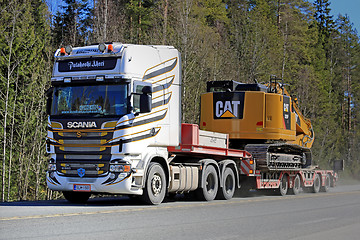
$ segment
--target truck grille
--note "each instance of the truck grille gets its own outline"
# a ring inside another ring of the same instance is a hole
[[[60,175],[72,177],[81,177],[79,178],[88,177],[96,177],[103,176],[107,175],[109,167],[109,163],[107,162],[100,163],[90,162],[66,162],[58,161],[57,164],[57,169]]]
[[[111,158],[111,153],[112,147],[119,147],[115,150],[121,151],[122,145],[121,141],[114,142],[113,139],[117,119],[111,118],[113,119],[91,119],[91,121],[96,121],[96,125],[100,128],[66,128],[69,119],[64,119],[52,120],[48,130],[53,133],[53,139],[49,139],[48,143],[55,147],[57,170],[60,175],[70,177],[77,179],[92,178],[107,175],[109,170],[109,162]],[[84,119],[85,123],[89,119]]]

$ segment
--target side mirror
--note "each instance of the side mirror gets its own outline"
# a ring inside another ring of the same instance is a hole
[[[140,96],[140,113],[146,113],[151,112],[152,108],[152,90],[151,86],[144,86],[142,89],[142,93]]]
[[[151,95],[143,94],[141,94],[140,97],[140,113],[146,113],[151,112],[152,108],[152,99]]]

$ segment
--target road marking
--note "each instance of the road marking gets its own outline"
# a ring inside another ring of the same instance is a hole
[[[314,224],[328,221],[332,220],[336,220],[338,218],[332,217],[328,218],[325,218],[314,220],[303,222],[297,223],[297,225],[303,225]]]
[[[191,204],[187,204],[174,206],[166,206],[165,204],[158,206],[152,206],[137,208],[125,209],[109,210],[89,212],[66,213],[60,214],[39,215],[25,216],[20,216],[4,218],[0,218],[0,221],[24,220],[29,219],[40,219],[62,217],[79,216],[88,215],[107,214],[132,212],[149,211],[167,209],[172,209],[189,208],[205,206],[231,205],[240,204],[261,202],[272,201],[286,200],[293,199],[300,199],[309,198],[324,197],[346,195],[353,194],[351,195],[360,194],[360,190],[356,190],[358,191],[346,192],[330,193],[308,194],[292,196],[267,197],[263,198],[262,197],[247,199],[234,198],[230,200],[217,201],[209,202],[199,202]]]

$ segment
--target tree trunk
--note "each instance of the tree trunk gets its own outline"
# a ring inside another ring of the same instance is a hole
[[[164,21],[163,30],[163,35],[162,44],[164,45],[166,44],[167,32],[167,23],[168,11],[168,7],[169,5],[168,0],[164,0],[164,4],[163,17]]]

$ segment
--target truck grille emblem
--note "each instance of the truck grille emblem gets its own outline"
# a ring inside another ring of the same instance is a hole
[[[85,169],[81,168],[80,168],[78,169],[77,170],[78,174],[81,178],[82,177],[85,175]]]

